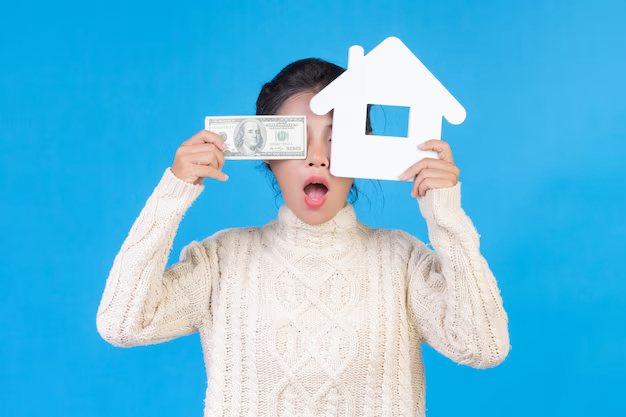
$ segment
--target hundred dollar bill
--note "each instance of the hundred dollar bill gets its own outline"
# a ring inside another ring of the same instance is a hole
[[[307,147],[306,130],[306,116],[224,116],[214,117],[206,116],[205,121],[205,129],[221,136],[227,147],[224,151],[224,160],[305,159]]]

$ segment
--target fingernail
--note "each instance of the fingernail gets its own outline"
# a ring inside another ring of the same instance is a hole
[[[422,143],[418,145],[418,148],[423,149],[425,148],[425,145]]]

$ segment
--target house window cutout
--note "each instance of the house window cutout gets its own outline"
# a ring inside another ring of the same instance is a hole
[[[376,104],[367,104],[369,109],[371,105],[370,116],[370,122],[372,129],[372,135],[377,136],[388,136],[408,138],[409,114],[410,107],[404,106],[384,105]]]

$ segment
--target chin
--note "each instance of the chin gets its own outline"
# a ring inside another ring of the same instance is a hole
[[[292,205],[298,207],[295,209],[290,208],[301,220],[308,224],[315,225],[327,222],[333,218],[341,209],[345,207],[347,196],[342,200],[338,198],[328,198],[320,208],[312,208],[307,205],[304,200]]]
[[[308,224],[315,225],[324,223],[334,217],[334,213],[323,213],[319,210],[315,211],[311,211],[311,209],[306,208],[301,219]]]

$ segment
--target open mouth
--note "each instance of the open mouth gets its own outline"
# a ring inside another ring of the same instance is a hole
[[[328,184],[327,180],[322,177],[317,177],[313,176],[308,178],[306,182],[303,190],[305,195],[305,200],[306,204],[313,208],[317,208],[321,206],[325,201],[329,191]]]
[[[320,183],[311,183],[304,188],[304,192],[313,200],[318,200],[324,196],[328,191],[328,188],[324,185]]]

